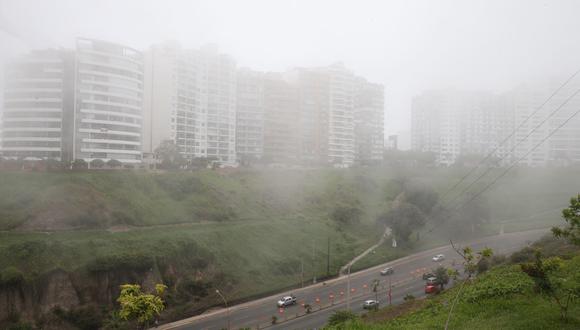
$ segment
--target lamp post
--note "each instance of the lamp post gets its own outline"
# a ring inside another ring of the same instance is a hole
[[[347,310],[350,310],[350,276],[351,268],[352,264],[349,264],[348,268],[347,279]]]
[[[230,329],[230,324],[229,309],[226,298],[225,298],[219,290],[217,288],[215,292],[223,299],[226,309],[227,327],[228,330]]]

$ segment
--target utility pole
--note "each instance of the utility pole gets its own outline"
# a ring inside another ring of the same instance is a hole
[[[316,240],[314,238],[313,243],[313,255],[312,259],[313,269],[313,284],[317,283],[316,282],[316,266],[315,248],[315,244]]]
[[[347,281],[347,310],[351,311],[350,310],[350,273],[352,264],[349,264],[348,268]]]
[[[304,285],[304,263],[302,257],[301,259],[301,286],[303,289]]]
[[[328,237],[327,252],[327,276],[330,276],[330,236]]]

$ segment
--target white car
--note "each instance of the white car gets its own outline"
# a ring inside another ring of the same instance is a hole
[[[439,254],[435,256],[431,259],[435,262],[439,262],[444,260],[445,258],[446,257],[442,254]]]
[[[366,300],[363,304],[363,309],[378,309],[379,305],[379,301],[377,300]]]
[[[383,275],[390,275],[394,273],[394,269],[391,267],[386,267],[385,269],[381,270],[380,274]]]
[[[287,296],[283,297],[277,302],[277,306],[280,307],[285,307],[291,305],[296,304],[296,298],[293,294],[292,296]]]

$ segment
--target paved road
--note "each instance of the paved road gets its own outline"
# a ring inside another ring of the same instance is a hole
[[[229,320],[231,329],[238,329],[243,327],[277,329],[311,329],[323,326],[334,311],[346,308],[347,276],[288,292],[284,292],[277,296],[273,296],[234,306],[229,309]],[[460,260],[450,246],[445,246],[404,257],[379,266],[351,274],[350,281],[353,290],[351,300],[351,310],[358,312],[362,311],[363,300],[375,298],[375,293],[371,290],[373,280],[380,280],[378,297],[382,306],[388,304],[387,292],[390,278],[392,289],[392,304],[402,303],[405,294],[412,294],[417,297],[423,295],[424,282],[421,277],[423,272],[441,264],[448,267],[460,267]],[[524,232],[507,234],[489,237],[469,242],[464,242],[457,244],[462,247],[468,244],[477,250],[486,247],[492,248],[496,254],[507,254],[515,251],[546,234],[548,230],[536,230]],[[228,328],[228,311],[224,309],[160,326],[159,329],[199,329],[210,330]],[[282,314],[275,304],[279,297],[291,293],[297,296],[299,304],[284,309]],[[380,276],[379,271],[386,266],[392,266],[396,272],[390,276]],[[432,256],[440,253],[446,255],[446,260],[440,263],[436,263],[431,260]],[[313,312],[305,315],[304,309],[300,303],[307,303],[313,305]],[[271,320],[274,315],[278,317],[278,324],[271,326]]]

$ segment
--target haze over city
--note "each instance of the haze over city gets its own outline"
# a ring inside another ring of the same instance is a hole
[[[268,71],[279,71],[298,66],[320,66],[340,62],[371,81],[385,84],[385,136],[409,130],[411,98],[426,89],[452,88],[503,91],[521,83],[547,76],[566,76],[577,70],[580,46],[576,39],[580,26],[577,14],[580,10],[578,1],[360,1],[356,3],[349,1],[77,1],[20,1],[2,0],[0,4],[0,60],[5,61],[27,50],[48,47],[72,47],[77,36],[118,42],[145,51],[151,44],[174,39],[186,47],[196,47],[209,43],[217,44],[222,52],[232,55],[239,66]]]
[[[580,0],[399,0],[0,0],[0,330],[195,330],[306,329],[343,330],[458,329],[580,329]]]

